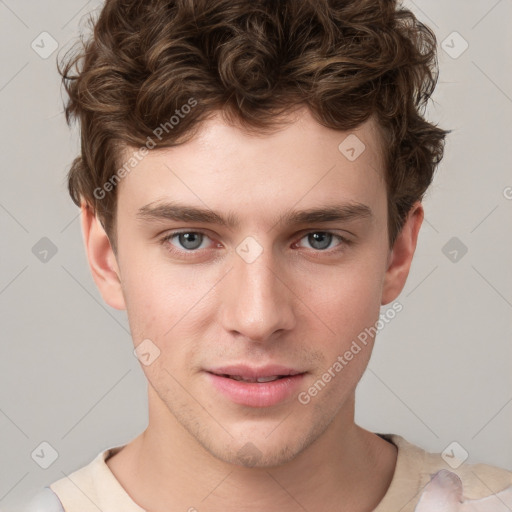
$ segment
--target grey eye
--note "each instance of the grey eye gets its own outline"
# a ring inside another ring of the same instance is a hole
[[[311,233],[307,235],[309,244],[315,249],[322,250],[328,248],[332,242],[333,236],[331,233],[323,232],[314,232],[316,233]]]
[[[192,250],[197,249],[201,246],[203,239],[203,234],[195,232],[186,232],[184,233],[180,233],[176,235],[181,246],[186,249]]]

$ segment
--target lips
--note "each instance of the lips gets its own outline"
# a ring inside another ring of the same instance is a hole
[[[289,399],[298,389],[306,372],[284,366],[272,365],[258,368],[245,365],[237,365],[207,369],[206,373],[214,387],[232,402],[241,405],[253,407],[269,407]]]

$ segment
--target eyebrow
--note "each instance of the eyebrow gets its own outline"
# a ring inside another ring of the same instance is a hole
[[[146,222],[168,220],[183,222],[194,222],[224,226],[230,228],[236,228],[240,226],[240,218],[231,211],[225,218],[219,213],[207,208],[200,208],[172,201],[161,202],[157,201],[146,205],[139,209],[136,216],[139,220]],[[282,215],[277,223],[292,225],[339,221],[346,221],[373,218],[373,213],[369,206],[356,202],[327,205],[321,207],[289,211]]]

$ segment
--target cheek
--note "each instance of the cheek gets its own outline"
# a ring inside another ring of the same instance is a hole
[[[196,349],[193,342],[199,337],[198,333],[203,327],[205,320],[205,306],[207,302],[207,292],[192,279],[191,273],[182,269],[158,264],[126,276],[125,289],[129,298],[126,300],[127,310],[134,347],[139,347],[138,356],[145,375],[155,388],[161,390],[167,388],[179,393],[179,386],[172,377],[182,380],[185,371],[192,366],[192,358]],[[144,361],[143,357],[145,353],[150,353],[150,361]]]
[[[379,317],[382,288],[383,272],[376,259],[362,258],[358,262],[329,268],[327,273],[324,269],[321,274],[304,273],[302,292],[305,304],[330,328],[330,334],[338,339],[339,344],[345,344],[367,327],[374,324]]]
[[[211,288],[219,278],[215,272],[199,266],[169,264],[161,254],[158,258],[149,258],[146,254],[138,256],[134,251],[124,262],[127,271],[123,273],[123,287],[130,326],[135,345],[148,337],[162,350],[171,343],[176,345],[172,350],[179,350],[184,345],[173,341],[194,338],[194,333],[201,329],[207,320],[213,296]]]
[[[326,328],[322,330],[321,324],[317,321],[306,324],[315,347],[323,354],[323,365],[318,367],[310,386],[305,392],[311,395],[318,394],[315,399],[320,411],[325,415],[325,407],[329,408],[334,415],[356,386],[368,365],[373,347],[373,327],[379,319],[381,290],[381,273],[363,265],[357,268],[333,271],[328,282],[324,287],[310,286],[307,291],[307,303]]]

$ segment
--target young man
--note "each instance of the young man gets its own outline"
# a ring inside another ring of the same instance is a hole
[[[396,434],[374,434],[354,424],[354,393],[369,361],[383,304],[393,310],[409,271],[423,217],[422,199],[443,153],[445,131],[427,122],[421,115],[437,81],[435,35],[409,12],[391,1],[276,0],[107,0],[89,41],[60,68],[69,97],[65,116],[80,120],[82,148],[69,173],[70,196],[81,207],[84,241],[93,277],[107,305],[127,311],[135,350],[148,381],[149,421],[147,429],[130,443],[101,452],[89,465],[50,485],[39,497],[42,510],[124,512],[147,511],[367,511],[457,510],[511,486],[512,472],[482,464],[450,467],[439,454],[428,453]]]

